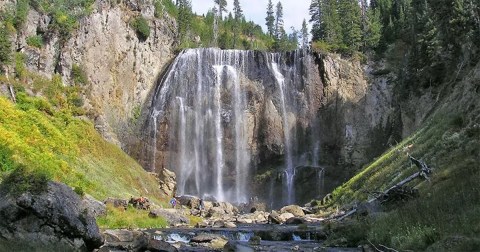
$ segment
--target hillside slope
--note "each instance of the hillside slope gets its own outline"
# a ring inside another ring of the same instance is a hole
[[[4,96],[0,96],[0,162],[2,179],[8,179],[8,175],[20,172],[27,178],[14,185],[17,189],[23,190],[30,188],[29,181],[37,178],[44,178],[66,183],[68,185],[76,188],[79,193],[85,192],[100,200],[110,197],[128,198],[132,196],[144,196],[159,199],[161,195],[158,184],[154,176],[149,174],[137,163],[116,146],[105,141],[95,130],[91,123],[80,118],[72,116],[68,110],[55,108],[45,98],[33,98],[28,96],[20,90],[17,94],[17,104],[13,103]]]
[[[381,207],[384,213],[369,215],[373,218],[360,219],[357,227],[352,229],[360,232],[346,232],[345,236],[353,243],[359,242],[379,244],[402,250],[457,251],[474,251],[480,244],[478,237],[480,230],[480,159],[480,80],[480,64],[477,64],[462,80],[454,84],[445,84],[437,99],[436,110],[418,131],[390,149],[369,165],[365,167],[355,176],[332,193],[334,206],[352,206],[371,198],[377,192],[381,192],[403,180],[419,170],[408,159],[407,153],[416,158],[420,159],[434,169],[429,181],[417,179],[406,185],[418,188],[419,196],[413,199],[386,204]]]

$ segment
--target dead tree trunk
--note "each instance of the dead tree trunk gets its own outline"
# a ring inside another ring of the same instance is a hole
[[[13,87],[10,83],[9,78],[9,74],[8,67],[5,67],[4,69],[5,75],[7,79],[8,83],[7,86],[8,84],[9,93],[10,91],[11,98],[14,103],[16,103],[16,98],[15,93]]]
[[[432,169],[424,162],[416,159],[409,154],[408,153],[409,160],[419,168],[420,170],[391,187],[380,193],[373,198],[367,201],[367,203],[373,203],[374,201],[378,201],[383,202],[379,200],[386,197],[387,197],[391,191],[399,190],[406,184],[418,177],[421,177],[428,181],[429,179],[428,175],[432,173]],[[358,208],[354,208],[349,211],[341,215],[333,217],[334,219],[341,220],[345,219],[345,218],[354,214],[358,211]]]

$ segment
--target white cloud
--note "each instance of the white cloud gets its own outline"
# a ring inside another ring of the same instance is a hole
[[[296,27],[294,28],[300,31],[303,19],[309,20],[310,16],[308,10],[310,4],[310,0],[281,0],[283,8],[284,18],[284,25],[285,29],[288,33],[291,32],[290,26]],[[265,22],[266,12],[268,0],[240,0],[240,4],[247,21],[253,21],[257,24],[261,25],[264,31],[266,31]],[[193,11],[200,15],[205,13],[214,6],[214,0],[192,0],[192,7]],[[233,7],[233,0],[227,0],[228,6],[227,5],[228,11],[232,11]],[[275,7],[278,1],[279,0],[271,0]]]

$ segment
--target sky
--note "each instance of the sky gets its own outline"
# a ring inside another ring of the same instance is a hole
[[[310,17],[308,9],[311,1],[309,0],[281,0],[283,8],[284,20],[284,27],[287,33],[291,32],[290,27],[294,26],[296,30],[300,30],[302,25],[303,19],[306,19],[307,23]],[[268,0],[239,0],[244,15],[247,21],[253,21],[257,24],[261,25],[265,33],[266,31],[265,20]],[[214,0],[192,0],[192,11],[200,15],[205,13],[214,6]],[[227,0],[228,5],[227,6],[228,12],[233,12],[233,0]],[[274,6],[274,10],[279,0],[272,0]]]

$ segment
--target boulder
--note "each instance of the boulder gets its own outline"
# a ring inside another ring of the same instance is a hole
[[[297,205],[288,205],[290,206],[286,206],[282,208],[281,208],[280,212],[283,213],[290,213],[294,215],[296,217],[301,217],[305,216],[305,214],[301,207]]]
[[[101,252],[134,251],[160,251],[173,252],[178,251],[175,247],[167,242],[154,239],[147,233],[141,231],[135,230],[127,230],[124,229],[120,230],[107,230],[102,234],[105,238],[105,244],[97,251]]]
[[[81,212],[85,211],[89,214],[95,218],[96,218],[100,216],[104,216],[106,213],[106,205],[103,203],[97,200],[91,196],[87,194],[83,198],[81,202]]]
[[[198,222],[195,226],[197,228],[204,228],[208,227],[208,223],[204,221],[200,221],[202,222]]]
[[[291,218],[296,217],[292,214],[287,212],[288,213],[284,213],[280,214],[279,218],[281,221],[281,223],[285,223],[286,221],[287,220]]]
[[[151,204],[149,199],[145,197],[142,196],[137,198],[131,197],[128,203],[132,205],[134,207],[141,210],[148,210],[151,208]]]
[[[220,208],[224,210],[225,214],[232,215],[238,214],[238,208],[237,208],[230,203],[228,202],[215,202],[213,203],[213,207],[215,207]]]
[[[225,229],[226,228],[236,228],[237,227],[233,222],[227,221],[228,222],[224,222]]]
[[[207,233],[203,233],[194,237],[190,240],[191,242],[200,243],[208,243],[215,239],[220,237],[219,235]]]
[[[238,241],[230,240],[225,244],[223,251],[226,252],[234,252],[238,251],[249,252],[254,252],[255,250],[251,245],[242,243]]]
[[[267,208],[265,203],[264,202],[260,202],[258,198],[256,197],[252,197],[247,204],[246,204],[241,207],[241,212],[246,213],[253,213],[257,211],[266,211]]]
[[[109,205],[109,204],[115,207],[116,208],[120,208],[127,209],[128,205],[128,201],[123,199],[119,199],[108,197],[104,202],[105,205]]]
[[[160,185],[160,190],[166,195],[170,197],[173,196],[176,188],[176,177],[175,173],[167,169],[163,168],[159,174],[158,177]]]
[[[103,234],[106,243],[102,247],[102,249],[109,248],[122,249],[132,251],[138,251],[144,249],[148,244],[148,238],[143,232],[139,231],[120,229],[122,230],[106,230]]]
[[[238,217],[236,221],[237,223],[246,224],[252,224],[254,221],[252,219],[244,217]]]
[[[206,217],[221,217],[225,215],[226,213],[224,209],[220,207],[213,207],[209,209],[206,215]]]
[[[290,218],[286,220],[285,224],[293,225],[304,224],[308,222],[305,219],[297,217],[292,217],[294,218]]]
[[[205,201],[204,199],[204,208],[205,208],[204,210],[208,211],[209,209],[213,207],[213,202],[209,201]]]
[[[272,211],[268,216],[268,223],[277,224],[282,224],[283,222],[281,218],[280,217],[280,216],[276,211],[272,210]]]
[[[11,194],[7,188],[0,188],[0,247],[4,248],[11,251],[51,250],[80,251],[90,251],[99,247],[103,244],[103,239],[100,234],[99,229],[92,214],[87,211],[83,211],[82,207],[81,198],[69,187],[64,184],[53,182],[48,182],[45,190],[41,192],[24,192],[17,197]]]
[[[156,218],[160,216],[166,219],[169,225],[174,226],[176,226],[182,224],[187,224],[189,223],[189,219],[179,211],[175,209],[155,209],[150,211],[149,216],[150,217],[152,218]]]
[[[183,206],[185,206],[191,209],[199,209],[200,203],[200,198],[193,196],[188,195],[184,195],[182,196],[176,197],[177,201]]]
[[[150,239],[146,248],[147,251],[156,252],[175,252],[179,250],[171,244],[167,242],[154,239]]]
[[[214,221],[214,222],[212,226],[214,228],[224,228],[225,226],[225,222],[221,220],[218,220]]]

